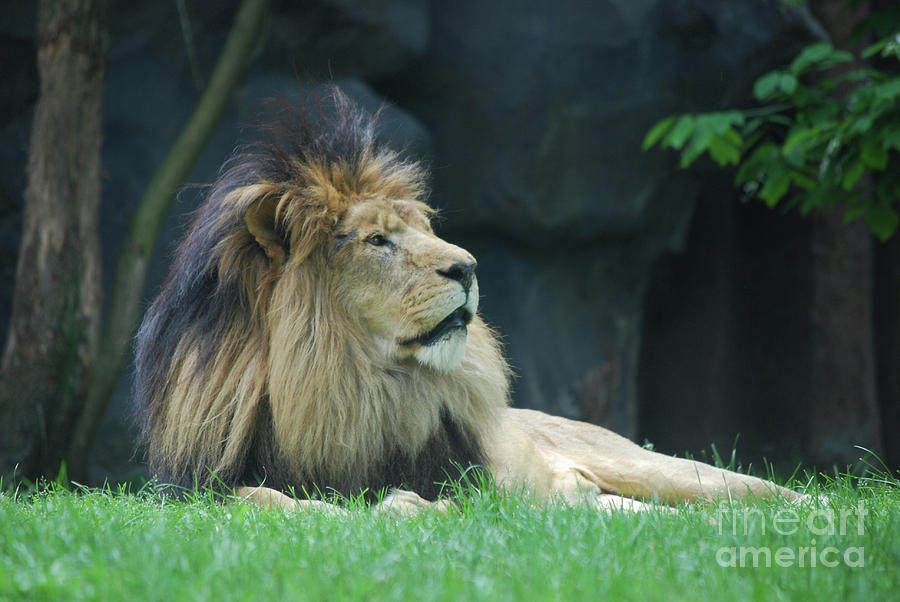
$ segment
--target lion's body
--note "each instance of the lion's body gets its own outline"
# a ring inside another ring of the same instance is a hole
[[[438,497],[441,484],[472,464],[490,468],[499,482],[526,485],[545,498],[558,494],[573,500],[589,489],[684,499],[738,488],[761,492],[774,491],[772,484],[716,469],[711,481],[690,489],[695,463],[660,457],[619,438],[595,460],[581,441],[598,441],[599,427],[506,409],[509,371],[493,334],[477,315],[478,291],[474,259],[464,250],[440,240],[431,230],[422,168],[375,144],[373,123],[335,89],[333,96],[335,117],[318,128],[307,119],[281,122],[276,141],[235,159],[212,188],[177,253],[171,273],[145,319],[136,342],[136,393],[151,470],[163,481],[187,485],[261,486],[295,494],[332,490],[348,495],[406,487],[430,500]],[[680,475],[665,488],[652,467],[665,465]],[[628,468],[645,474],[617,475],[617,454]],[[628,487],[629,482],[643,480],[646,486]]]

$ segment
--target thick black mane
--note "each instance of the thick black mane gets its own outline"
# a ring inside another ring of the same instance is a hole
[[[484,452],[473,436],[453,421],[446,410],[441,411],[441,425],[417,454],[412,456],[397,449],[390,450],[371,470],[336,479],[330,474],[296,474],[288,469],[289,463],[273,445],[274,439],[270,412],[266,403],[259,417],[260,423],[245,466],[238,480],[241,485],[256,486],[261,485],[302,497],[313,495],[337,493],[346,497],[363,494],[368,501],[374,501],[382,494],[393,488],[401,488],[413,491],[429,501],[452,493],[452,487],[448,488],[446,484],[460,481],[468,468],[485,466]]]

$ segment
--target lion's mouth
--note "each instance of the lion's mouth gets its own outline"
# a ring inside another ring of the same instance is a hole
[[[428,346],[434,344],[446,335],[448,332],[459,329],[465,329],[472,320],[473,315],[464,305],[455,310],[441,321],[432,329],[411,339],[399,343],[404,346],[416,344],[423,346]]]

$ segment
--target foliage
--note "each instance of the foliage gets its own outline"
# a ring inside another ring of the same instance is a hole
[[[557,506],[537,507],[524,496],[500,496],[495,491],[473,492],[465,504],[445,515],[428,512],[403,521],[351,505],[346,516],[314,512],[291,514],[199,496],[180,501],[160,496],[150,488],[137,494],[90,490],[75,494],[58,488],[22,499],[0,494],[0,599],[137,600],[377,599],[460,600],[696,599],[698,591],[716,600],[825,599],[864,600],[890,599],[900,587],[900,538],[900,488],[891,477],[861,480],[843,476],[819,484],[820,500],[795,507],[775,499],[681,506],[670,512],[662,510],[636,514]],[[800,564],[798,557],[789,565],[754,568],[721,566],[720,549],[809,549],[814,545],[819,559],[828,546],[838,551],[838,566]],[[839,522],[827,532],[827,511],[856,513],[861,503],[867,511],[861,534],[852,515],[842,533]],[[848,566],[840,556],[849,548],[864,548],[864,566]],[[772,528],[793,516],[799,518],[795,534]]]
[[[687,168],[705,153],[719,166],[737,166],[735,183],[748,197],[760,199],[772,208],[780,204],[797,208],[804,214],[832,207],[842,208],[847,222],[864,216],[872,232],[883,241],[897,231],[900,199],[900,26],[900,9],[890,9],[874,15],[866,24],[884,37],[861,52],[859,59],[824,42],[805,47],[790,64],[757,78],[753,92],[761,106],[750,109],[670,116],[655,124],[643,141],[645,151],[655,145],[681,151],[680,167]],[[886,23],[893,25],[889,32],[883,29]]]

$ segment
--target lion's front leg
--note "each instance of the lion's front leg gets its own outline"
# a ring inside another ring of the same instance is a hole
[[[235,489],[234,496],[236,500],[249,502],[263,508],[272,509],[281,509],[287,511],[305,511],[314,510],[338,514],[347,514],[346,510],[336,505],[318,500],[296,499],[281,492],[267,487],[239,487]],[[432,502],[411,491],[398,489],[394,489],[389,492],[380,503],[373,508],[375,512],[400,516],[411,516],[425,510],[432,510],[444,513],[452,507],[452,503],[444,499]]]
[[[281,509],[286,511],[317,510],[340,514],[347,511],[333,504],[318,500],[298,500],[279,491],[266,487],[238,487],[233,494],[236,499],[249,502],[263,508],[272,509]]]
[[[400,516],[411,516],[425,510],[431,510],[442,513],[446,513],[452,507],[452,503],[446,499],[442,499],[432,502],[423,498],[417,494],[411,491],[400,489],[392,489],[375,508],[375,512]]]
[[[618,510],[636,512],[640,512],[652,510],[660,511],[661,510],[672,511],[675,509],[663,506],[648,504],[632,498],[611,494],[599,494],[593,498],[593,504],[596,508],[609,511]]]

